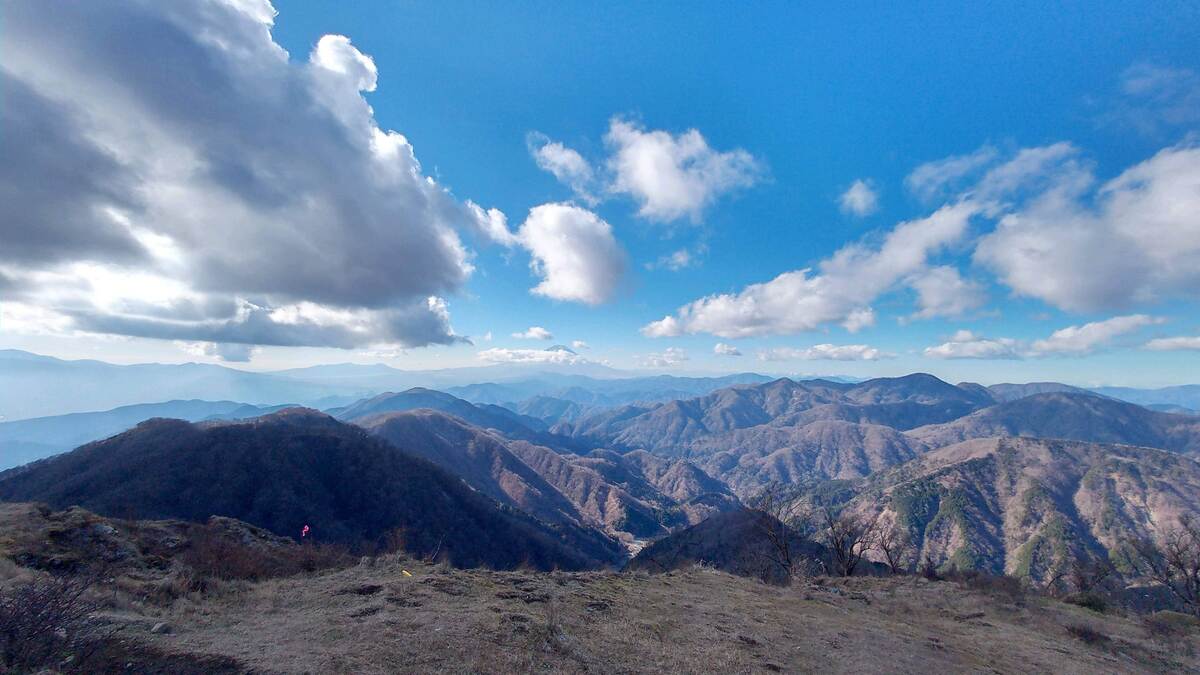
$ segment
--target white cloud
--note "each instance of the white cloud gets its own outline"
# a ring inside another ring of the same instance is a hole
[[[493,339],[493,335],[491,331],[487,331],[481,338],[484,342],[491,342]]]
[[[491,348],[477,353],[477,358],[492,363],[532,363],[576,365],[590,362],[586,359],[566,349],[547,349],[543,350],[525,349]]]
[[[486,239],[504,246],[509,247],[519,243],[517,237],[509,230],[506,215],[498,209],[484,209],[468,199],[465,204],[472,219],[470,223],[476,231]]]
[[[720,197],[757,183],[763,171],[761,163],[745,150],[737,149],[723,152],[712,149],[699,130],[691,129],[676,135],[660,130],[646,130],[637,123],[614,117],[605,136],[608,157],[593,164],[575,150],[538,132],[529,133],[526,143],[535,163],[571,189],[578,198],[593,206],[606,195],[628,195],[638,206],[638,216],[654,221],[669,222],[686,217],[697,223],[706,209]]]
[[[667,255],[662,256],[655,262],[646,264],[646,268],[651,270],[663,268],[673,271],[677,271],[700,264],[697,255],[707,250],[706,246],[698,246],[696,254],[686,248],[675,251]]]
[[[676,366],[690,359],[684,349],[673,347],[668,347],[662,352],[649,354],[642,358],[642,364],[647,367],[656,368],[666,368]]]
[[[1088,323],[1081,326],[1071,326],[1054,332],[1046,339],[1035,341],[1031,346],[1032,353],[1039,355],[1059,354],[1074,355],[1090,354],[1098,348],[1109,345],[1116,337],[1133,332],[1146,326],[1162,323],[1163,319],[1140,314],[1116,317],[1102,321]]]
[[[534,132],[527,137],[528,148],[538,167],[554,175],[557,180],[570,187],[579,198],[590,204],[595,204],[598,200],[594,193],[596,177],[591,165],[579,152],[566,146],[560,142],[553,141],[543,134]]]
[[[936,317],[956,317],[982,306],[986,303],[986,294],[978,283],[963,278],[955,267],[939,266],[929,269],[915,276],[909,283],[917,293],[917,301],[918,311],[912,316],[924,319]]]
[[[724,343],[718,343],[713,347],[714,354],[721,356],[741,356],[742,352],[735,346]]]
[[[590,345],[586,342],[582,340],[574,340],[571,344],[572,348],[576,350],[583,350],[590,349]]]
[[[1111,345],[1116,338],[1136,331],[1147,326],[1162,323],[1162,319],[1145,315],[1130,315],[1116,317],[1079,326],[1070,326],[1054,332],[1047,338],[1035,341],[1030,344],[1009,338],[985,338],[966,330],[960,330],[945,343],[924,349],[924,355],[928,357],[947,359],[1015,359],[1060,356],[1082,356],[1094,353]]]
[[[258,349],[252,345],[205,342],[177,342],[178,346],[186,352],[195,356],[212,357],[228,362],[249,362]]]
[[[864,307],[850,312],[840,324],[844,329],[851,333],[856,333],[866,328],[874,326],[876,322],[876,318],[874,310],[869,307]]]
[[[759,162],[745,150],[740,149],[724,152],[713,150],[698,130],[692,129],[677,135],[659,130],[647,131],[631,121],[613,118],[605,140],[613,154],[607,161],[607,167],[613,176],[607,190],[614,193],[628,194],[639,204],[639,216],[652,220],[670,222],[686,216],[699,222],[703,211],[721,195],[753,185],[762,173]]]
[[[1085,311],[1123,307],[1173,297],[1196,297],[1200,289],[1200,147],[1182,146],[1165,149],[1151,158],[1132,167],[1091,193],[1092,174],[1076,165],[1067,167],[1057,176],[1057,182],[1026,205],[1003,216],[995,231],[981,239],[974,256],[976,262],[994,271],[1016,294],[1037,298],[1064,310]]]
[[[854,361],[871,361],[883,359],[894,358],[894,355],[863,344],[835,345],[825,343],[802,349],[790,348],[775,348],[759,351],[758,359],[765,361],[819,360]]]
[[[43,2],[16,0],[5,5],[5,35],[0,47],[0,122],[6,141],[0,173],[0,261],[10,302],[57,315],[64,330],[234,345],[289,345],[359,347],[380,344],[418,346],[456,341],[441,297],[461,291],[473,268],[458,231],[499,227],[503,214],[459,202],[423,172],[407,137],[379,126],[363,94],[384,84],[374,62],[342,35],[321,36],[307,58],[292,59],[271,37],[274,10],[266,3],[212,1],[75,3],[52,7]],[[351,326],[337,326],[320,320],[323,315],[352,316]],[[246,347],[220,347],[230,355]]]
[[[1200,336],[1176,336],[1178,337],[1157,338],[1151,340],[1145,344],[1144,348],[1149,350],[1160,351],[1193,350],[1200,350]]]
[[[1196,71],[1184,68],[1173,68],[1145,63],[1132,65],[1122,73],[1120,83],[1120,97],[1101,117],[1101,121],[1131,128],[1150,136],[1164,135],[1179,127],[1186,127],[1200,121],[1200,75]]]
[[[864,217],[876,212],[879,206],[878,201],[878,193],[868,181],[857,179],[851,185],[839,198],[840,209],[845,213],[860,217]]]
[[[875,318],[869,306],[876,298],[926,269],[928,257],[962,238],[969,220],[979,210],[972,202],[966,201],[943,207],[928,217],[898,224],[877,248],[861,243],[849,244],[819,264],[816,274],[809,269],[786,272],[767,282],[749,286],[735,294],[718,294],[699,299],[679,309],[677,314],[643,326],[642,333],[650,338],[703,333],[729,338],[804,332],[831,323],[842,323],[847,329],[856,330],[872,323]]]
[[[616,291],[626,265],[626,257],[613,235],[611,226],[592,212],[572,204],[552,203],[534,207],[517,234],[521,243],[532,254],[531,269],[543,279],[531,292],[557,300],[574,301],[593,305],[608,301]]]
[[[951,337],[946,343],[924,349],[925,357],[945,359],[1022,359],[1022,349],[1020,344],[1015,340],[1007,338],[999,338],[991,339],[981,337],[967,330],[960,330]]]
[[[522,332],[514,332],[511,337],[522,339],[545,340],[549,340],[553,339],[553,334],[542,326],[532,326]]]
[[[908,190],[924,201],[930,201],[943,196],[953,187],[995,159],[998,155],[997,149],[985,145],[971,154],[954,156],[920,165],[906,177],[905,184]]]

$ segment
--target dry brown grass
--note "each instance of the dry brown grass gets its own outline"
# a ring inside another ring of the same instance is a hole
[[[1195,633],[1177,638],[1190,647],[1151,637],[1138,619],[1103,615],[1031,594],[1017,602],[1003,589],[908,578],[817,579],[782,589],[704,568],[660,574],[485,572],[442,568],[389,555],[370,564],[313,576],[271,580],[246,586],[243,592],[179,602],[162,616],[176,629],[169,635],[143,635],[149,645],[174,654],[219,655],[264,672],[731,672],[1063,672],[1067,673],[1187,671],[1200,667],[1188,649],[1198,641]],[[1085,641],[1071,626],[1084,626],[1109,640]]]
[[[1160,672],[1200,670],[1198,624],[1187,616],[1164,613],[1144,619],[1113,612],[1104,614],[1044,597],[1009,579],[961,574],[952,581],[907,577],[811,578],[780,588],[697,565],[666,574],[458,570],[393,554],[366,559],[347,568],[321,570],[323,558],[280,561],[272,556],[284,549],[303,555],[260,532],[219,523],[210,542],[196,524],[99,522],[85,512],[41,517],[27,510],[14,515],[29,521],[5,530],[5,507],[0,504],[0,545],[10,554],[53,567],[95,550],[115,552],[120,572],[104,583],[99,621],[119,631],[96,652],[95,673],[133,663],[135,672],[302,672],[357,673],[396,672],[872,672]],[[13,583],[46,574],[0,561],[0,582]],[[150,632],[159,621],[171,626],[169,632]]]

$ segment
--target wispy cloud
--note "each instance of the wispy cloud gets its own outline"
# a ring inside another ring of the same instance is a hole
[[[1014,359],[1059,356],[1083,356],[1095,353],[1111,346],[1117,338],[1134,333],[1147,326],[1163,323],[1161,318],[1138,314],[1114,317],[1106,320],[1071,326],[1055,331],[1046,338],[1027,343],[1009,338],[990,338],[982,337],[968,330],[960,330],[944,343],[926,348],[923,353],[926,357],[946,359]]]
[[[784,347],[758,351],[758,359],[765,361],[822,360],[847,361],[871,361],[894,358],[896,356],[865,344],[834,345],[825,343],[801,349]]]
[[[879,197],[878,192],[868,180],[857,179],[839,197],[839,205],[842,212],[848,214],[860,217],[865,217],[878,211],[879,205]]]
[[[541,326],[531,326],[524,331],[512,333],[512,337],[520,339],[545,340],[549,340],[553,339],[553,334],[548,330]]]

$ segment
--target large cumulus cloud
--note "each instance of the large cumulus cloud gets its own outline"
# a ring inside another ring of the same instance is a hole
[[[16,0],[5,5],[4,41],[0,42],[0,86],[3,90],[0,186],[0,270],[9,314],[27,316],[31,306],[73,330],[242,344],[352,347],[380,343],[415,346],[456,341],[442,297],[460,289],[473,270],[458,230],[491,228],[502,215],[459,202],[423,172],[406,137],[380,127],[364,95],[377,87],[376,65],[342,36],[323,36],[306,59],[291,57],[270,37],[274,11],[268,3],[251,0],[192,0],[164,3],[135,0],[53,4]]]

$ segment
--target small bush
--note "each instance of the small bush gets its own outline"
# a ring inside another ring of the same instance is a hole
[[[1096,630],[1090,626],[1083,624],[1066,625],[1067,632],[1073,637],[1089,645],[1097,646],[1108,645],[1112,639]]]
[[[941,576],[938,572],[937,567],[932,560],[926,558],[922,563],[919,570],[920,575],[924,578],[930,581],[939,581],[943,580]]]
[[[1103,614],[1108,611],[1109,605],[1107,599],[1101,594],[1093,592],[1085,592],[1068,595],[1062,601],[1072,604]]]
[[[200,585],[211,579],[223,581],[253,581],[313,572],[351,564],[354,560],[345,549],[337,546],[307,543],[297,546],[276,547],[243,543],[208,528],[200,528],[192,535],[189,547],[181,557],[182,562],[194,572]]]
[[[1003,575],[997,575],[971,570],[966,571],[953,571],[946,574],[945,578],[972,589],[984,592],[990,595],[1002,597],[1016,604],[1022,604],[1026,598],[1028,589],[1019,578]]]
[[[1144,628],[1150,638],[1162,641],[1173,641],[1200,632],[1200,619],[1190,615],[1168,610],[1163,610],[1144,616],[1142,620]]]

